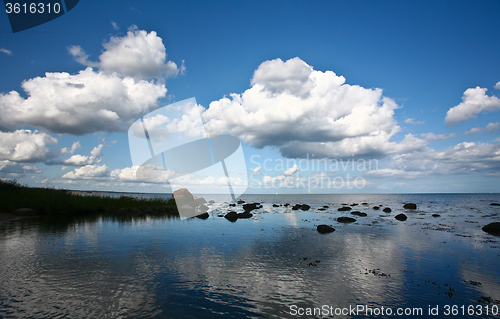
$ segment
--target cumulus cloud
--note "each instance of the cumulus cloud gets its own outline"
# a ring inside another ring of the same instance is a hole
[[[299,169],[298,165],[296,164],[294,164],[293,167],[292,167],[288,169],[283,172],[283,175],[288,176],[295,174]]]
[[[13,132],[0,132],[0,160],[6,160],[14,162],[43,162],[60,154],[48,146],[57,145],[57,140],[51,136],[43,132],[27,130],[18,130]]]
[[[379,170],[370,171],[366,173],[369,176],[377,177],[402,178],[413,178],[433,174],[458,174],[481,173],[487,174],[500,170],[500,144],[479,144],[472,142],[462,142],[451,148],[440,151],[428,148],[423,150],[405,154],[399,154],[394,157],[388,168]]]
[[[175,76],[181,71],[173,61],[166,61],[167,56],[165,47],[162,40],[155,31],[147,32],[143,30],[138,30],[136,26],[132,26],[124,37],[111,37],[109,41],[103,44],[105,50],[99,57],[99,62],[92,62],[88,60],[88,56],[80,46],[73,46],[68,48],[70,54],[73,55],[76,61],[86,66],[97,67],[101,70],[110,73],[115,72],[125,76],[144,79],[151,78],[161,78],[171,76]]]
[[[37,77],[23,82],[22,87],[29,97],[23,98],[17,91],[12,91],[7,94],[0,94],[0,129],[6,131],[14,130],[18,126],[30,125],[41,128],[53,133],[65,133],[79,135],[97,132],[124,132],[134,120],[156,107],[159,98],[164,97],[167,90],[163,84],[158,84],[153,81],[138,80],[128,77],[123,78],[115,74],[107,74],[93,71],[90,67],[74,75],[63,72],[59,73],[46,73],[44,77]]]
[[[486,93],[487,89],[485,88],[475,87],[477,88],[470,88],[465,91],[462,99],[463,101],[458,105],[449,109],[446,116],[445,121],[448,125],[453,125],[461,121],[467,120],[471,118],[476,118],[479,113],[486,112],[491,112],[500,110],[500,99],[496,96],[488,96]]]
[[[59,164],[57,165],[80,166],[84,166],[96,164],[101,162],[102,158],[102,150],[104,146],[103,144],[100,144],[96,147],[94,147],[89,156],[81,155],[79,154],[73,155],[69,158],[64,160],[57,160],[46,163],[52,165]]]
[[[399,143],[390,141],[400,130],[394,118],[394,110],[399,107],[392,99],[382,96],[382,89],[369,89],[356,85],[345,84],[345,78],[330,71],[317,71],[297,57],[284,62],[280,59],[263,62],[254,73],[251,83],[252,87],[241,94],[234,94],[212,102],[203,114],[207,134],[230,134],[258,148],[269,146],[278,148],[284,157],[305,157],[307,153],[313,153],[317,157],[383,156],[387,154],[412,151],[423,147],[428,143],[409,134]]]
[[[500,90],[500,80],[497,84],[496,82],[495,88]]]
[[[465,135],[469,135],[478,133],[482,131],[482,128],[480,127],[474,127],[476,128],[472,128],[462,133]]]
[[[500,125],[500,123],[498,122],[494,123],[490,123],[484,128],[484,132],[491,134],[495,133],[497,132]]]
[[[415,119],[413,118],[407,118],[405,121],[405,123],[409,124],[413,124],[420,125],[425,123],[425,121],[415,121]]]
[[[164,183],[169,179],[177,177],[178,173],[151,165],[146,165],[141,172],[141,179],[138,179],[136,175],[139,168],[139,166],[128,167],[121,169],[116,169],[112,171],[105,165],[99,165],[91,164],[73,170],[63,175],[63,178],[71,180],[98,180],[116,182],[137,182],[160,183]]]
[[[261,168],[263,167],[259,166],[255,168],[252,171],[251,175],[261,175]]]
[[[119,30],[119,28],[117,24],[115,23],[117,22],[111,21],[111,24],[114,30]]]
[[[429,133],[425,133],[419,134],[427,140],[431,141],[432,140],[446,140],[455,137],[456,135],[455,133],[447,134],[435,134],[431,132]]]
[[[12,51],[8,50],[4,48],[0,48],[0,52],[4,53],[8,55],[12,55]]]
[[[9,177],[17,177],[26,173],[41,173],[41,169],[40,171],[36,166],[32,166],[26,165],[21,163],[11,162],[7,160],[2,160],[4,161],[0,161],[0,176]]]

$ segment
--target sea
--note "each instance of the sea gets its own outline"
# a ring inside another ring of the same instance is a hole
[[[252,211],[252,218],[230,221],[223,216],[230,211],[243,212],[242,204],[233,206],[214,195],[205,195],[204,199],[216,201],[209,208],[207,219],[160,216],[118,216],[99,214],[66,219],[42,217],[22,219],[0,223],[0,318],[396,318],[500,318],[500,237],[483,232],[482,226],[500,221],[500,207],[490,205],[500,202],[500,194],[384,194],[370,195],[301,194],[297,195],[243,195],[240,199],[248,203],[260,203],[263,207]],[[329,225],[336,230],[325,235],[317,231],[317,225]],[[169,194],[127,194],[127,196],[170,198]],[[308,204],[309,210],[292,210],[294,204]],[[336,219],[343,216],[353,217],[355,222],[343,223]],[[416,203],[416,210],[403,209],[404,203]],[[404,222],[394,219],[400,212],[408,216]],[[353,215],[353,211],[367,213],[364,217]],[[343,206],[350,206],[352,211],[338,211]]]

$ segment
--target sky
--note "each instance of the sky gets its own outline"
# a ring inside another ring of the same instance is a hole
[[[75,8],[58,18],[28,30],[13,33],[6,13],[0,16],[0,177],[36,187],[127,192],[171,192],[171,185],[164,180],[180,178],[173,168],[155,171],[150,174],[136,174],[149,153],[140,161],[138,151],[129,141],[132,124],[156,111],[155,119],[149,115],[149,129],[166,138],[183,134],[194,140],[212,136],[229,135],[240,139],[239,171],[229,169],[234,189],[241,193],[500,193],[500,1],[89,1],[81,0]],[[227,188],[227,179],[198,172],[182,178],[187,188],[203,187],[216,193]],[[165,107],[186,103],[186,109],[175,117],[160,114]]]

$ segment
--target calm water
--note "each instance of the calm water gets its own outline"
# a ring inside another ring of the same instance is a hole
[[[230,210],[226,203],[212,204],[209,219],[119,218],[99,215],[70,220],[29,219],[0,223],[0,318],[75,318],[82,317],[105,318],[149,317],[168,318],[260,318],[365,317],[366,312],[336,316],[334,308],[369,307],[374,311],[390,308],[395,313],[398,308],[421,308],[427,317],[428,309],[438,306],[439,317],[444,317],[446,305],[457,306],[458,315],[448,317],[462,317],[462,306],[483,307],[483,314],[468,317],[499,318],[490,312],[498,311],[500,296],[500,238],[482,232],[481,227],[493,221],[500,221],[500,207],[489,206],[490,202],[500,202],[500,194],[434,194],[430,195],[248,195],[241,198],[248,202],[259,201],[265,206],[254,212],[254,218],[232,222],[218,216]],[[355,217],[358,222],[344,225],[334,221],[338,216],[349,216],[351,212],[337,212],[342,203],[350,204],[368,202],[369,206],[355,206],[356,210],[367,212],[367,217]],[[418,210],[406,213],[409,219],[403,223],[394,219],[407,201],[417,203]],[[295,211],[282,207],[272,208],[273,203],[308,203],[312,208],[308,211]],[[327,307],[331,313],[307,316],[293,316],[312,307]],[[318,224],[331,224],[337,231],[323,235],[315,230]],[[373,210],[373,205],[391,206],[392,213]],[[325,212],[317,210],[324,205],[330,206]],[[380,314],[377,318],[392,317]],[[431,217],[438,212],[442,217]],[[217,200],[216,195],[207,198]]]

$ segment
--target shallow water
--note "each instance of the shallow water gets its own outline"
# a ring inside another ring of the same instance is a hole
[[[490,202],[500,202],[499,194],[434,194],[430,195],[248,195],[241,198],[248,202],[259,201],[265,206],[253,212],[253,218],[231,222],[219,216],[233,209],[225,203],[212,204],[208,220],[146,217],[124,218],[97,215],[72,220],[28,219],[0,224],[0,317],[64,318],[89,317],[117,318],[126,317],[190,318],[242,317],[293,318],[295,313],[316,307],[325,312],[307,317],[365,317],[366,312],[336,316],[334,312],[351,307],[368,307],[376,313],[383,307],[396,313],[397,308],[421,308],[424,315],[437,306],[440,317],[445,316],[446,306],[456,306],[458,317],[471,306],[476,307],[475,315],[469,317],[496,318],[500,299],[500,237],[489,235],[481,230],[482,226],[500,219],[500,207],[489,206]],[[341,224],[334,220],[340,216],[353,216],[348,212],[337,212],[342,203],[350,204],[368,202],[368,206],[357,205],[354,209],[368,213],[351,224]],[[289,208],[271,206],[279,203],[309,203],[310,211],[294,211]],[[321,235],[315,229],[318,224],[331,224],[337,231]],[[373,210],[372,206],[381,204],[393,208],[391,213]],[[414,211],[403,210],[404,202],[415,202],[419,208]],[[401,211],[408,215],[408,221],[400,222],[393,217]],[[330,206],[325,212],[317,210],[324,205]],[[217,200],[217,195],[205,198]],[[476,313],[480,306],[484,314]],[[438,212],[442,217],[431,217]],[[391,317],[386,314],[376,318]]]

